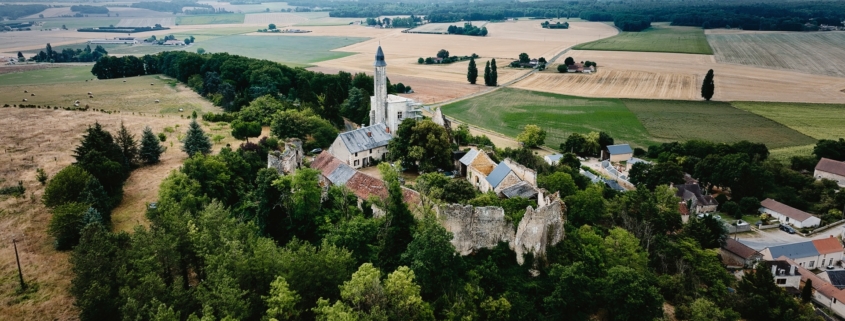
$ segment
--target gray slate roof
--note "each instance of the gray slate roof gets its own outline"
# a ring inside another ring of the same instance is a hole
[[[539,192],[528,182],[523,181],[512,186],[503,189],[501,193],[508,198],[520,197],[527,198],[532,198],[536,196]]]
[[[375,67],[383,67],[387,65],[385,61],[385,59],[384,54],[381,47],[380,45],[377,50],[377,51],[374,64]]]
[[[830,283],[839,289],[841,289],[845,288],[845,270],[833,270],[831,271],[826,271],[827,275],[830,280]]]
[[[370,126],[364,127],[351,131],[340,133],[339,136],[340,137],[350,153],[355,153],[380,147],[386,146],[393,136],[388,132],[386,126],[382,123],[381,123]]]
[[[625,189],[614,180],[609,179],[605,179],[604,181],[606,185],[612,189],[617,190],[615,191],[623,192],[628,191]]]
[[[344,163],[340,163],[338,167],[327,176],[327,178],[332,184],[337,185],[344,185],[357,171],[353,168],[349,166]]]
[[[581,169],[580,172],[580,174],[589,178],[592,183],[596,183],[602,180],[597,176],[591,172]]]
[[[633,151],[631,148],[628,144],[619,144],[617,145],[611,145],[607,146],[608,152],[612,155],[617,155],[622,154],[633,153]]]
[[[486,178],[493,188],[495,188],[498,186],[511,170],[505,162],[501,162]]]
[[[812,241],[808,241],[806,242],[796,243],[777,246],[769,247],[770,252],[773,258],[776,258],[781,256],[785,256],[791,259],[795,259],[802,258],[819,255],[819,253]]]
[[[464,155],[459,161],[464,165],[469,166],[478,154],[479,151],[476,149],[472,149]]]

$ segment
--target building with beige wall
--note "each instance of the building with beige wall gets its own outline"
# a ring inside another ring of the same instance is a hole
[[[815,167],[814,176],[817,179],[827,179],[831,180],[836,181],[839,186],[845,187],[845,162],[842,162],[826,158],[822,158]]]
[[[357,168],[368,167],[374,161],[378,161],[383,160],[387,150],[387,146],[392,137],[387,128],[384,124],[379,123],[371,126],[364,127],[351,131],[340,133],[332,144],[329,149],[329,153],[353,168]]]

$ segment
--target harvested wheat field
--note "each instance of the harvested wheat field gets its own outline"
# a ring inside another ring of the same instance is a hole
[[[50,177],[74,161],[72,153],[87,126],[99,121],[108,131],[115,132],[122,120],[130,131],[139,136],[144,126],[150,126],[154,132],[162,132],[164,128],[179,125],[184,129],[189,120],[169,117],[163,118],[60,110],[0,108],[0,144],[4,149],[0,166],[0,186],[9,186],[21,180],[26,188],[25,198],[0,198],[0,256],[7,258],[14,257],[11,241],[12,237],[19,240],[18,247],[24,277],[30,287],[29,291],[17,295],[17,270],[14,260],[0,260],[0,304],[3,308],[3,317],[12,320],[38,319],[51,320],[77,320],[77,312],[72,305],[73,298],[67,292],[72,278],[67,253],[54,251],[52,238],[46,232],[50,214],[39,201],[44,189],[35,179],[36,168],[43,168]],[[132,199],[133,182],[139,174],[144,176],[145,184],[157,187],[163,177],[172,170],[178,167],[185,156],[179,149],[178,143],[171,146],[166,142],[167,151],[161,164],[142,169],[132,175],[126,187],[126,199]],[[134,213],[136,218],[143,218],[143,210]]]
[[[810,75],[789,71],[715,63],[713,56],[689,54],[573,50],[563,56],[571,56],[577,61],[596,61],[599,67],[597,73],[589,75],[557,73],[554,65],[545,71],[531,76],[513,85],[513,87],[548,92],[575,95],[593,93],[598,97],[669,99],[700,99],[700,84],[708,69],[713,69],[715,73],[716,92],[712,99],[722,101],[764,101],[830,103],[845,103],[845,78],[817,75]]]
[[[146,27],[153,26],[157,24],[161,25],[163,27],[170,27],[174,25],[176,20],[175,17],[167,17],[165,18],[135,18],[121,19],[119,23],[115,26],[122,27]]]
[[[422,103],[431,104],[445,101],[473,94],[488,88],[482,85],[472,85],[466,82],[459,83],[455,82],[443,81],[403,75],[391,74],[388,68],[388,76],[392,84],[401,83],[412,87],[415,93],[409,94],[402,94],[401,96],[410,98]],[[341,69],[326,67],[312,67],[307,69],[309,70],[329,74],[337,74]],[[372,71],[366,71],[367,74],[372,75]]]
[[[454,56],[477,54],[482,57],[476,59],[479,70],[483,75],[484,64],[493,57],[497,60],[499,83],[504,83],[525,74],[527,70],[505,67],[522,52],[528,53],[530,57],[543,57],[550,58],[559,52],[580,42],[598,39],[616,34],[615,29],[603,23],[581,22],[573,22],[568,30],[553,30],[541,28],[538,21],[522,21],[507,23],[492,23],[486,25],[491,35],[484,37],[401,33],[400,29],[394,29],[390,32],[374,31],[373,39],[335,50],[360,53],[349,57],[317,63],[321,67],[329,67],[353,72],[364,71],[371,71],[375,50],[380,43],[385,53],[388,66],[388,75],[403,75],[462,83],[466,81],[467,61],[444,65],[431,65],[419,64],[417,60],[421,57],[434,57],[439,49],[446,49]],[[317,35],[316,31],[311,34]]]
[[[845,77],[845,49],[842,45],[845,41],[845,33],[837,32],[827,32],[805,33],[756,33],[734,34],[708,34],[707,39],[713,47],[717,62],[788,70],[811,74],[818,74]]]

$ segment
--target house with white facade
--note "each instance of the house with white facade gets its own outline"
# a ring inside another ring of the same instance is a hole
[[[799,228],[817,226],[821,223],[819,218],[803,211],[794,208],[771,199],[768,198],[761,202],[761,207],[758,212],[769,214],[783,224],[789,224]]]
[[[760,252],[765,260],[772,260],[776,258],[783,257],[789,258],[795,262],[800,266],[810,269],[823,268],[829,265],[834,265],[843,260],[843,252],[845,252],[840,240],[831,236],[823,239],[802,242],[782,245],[769,247],[764,249]]]
[[[814,177],[817,179],[827,179],[831,180],[836,181],[839,186],[845,187],[845,162],[842,162],[826,158],[821,158],[814,170]]]
[[[330,154],[354,168],[368,167],[372,162],[383,160],[387,152],[387,146],[392,137],[385,125],[381,123],[346,132],[340,133],[328,150]]]
[[[829,309],[840,318],[845,318],[845,294],[845,290],[841,290],[809,270],[797,264],[788,258],[782,256],[776,260],[785,262],[795,267],[796,272],[801,275],[801,282],[805,284],[812,280],[813,292],[812,300],[819,305]],[[777,277],[774,279],[777,281]]]
[[[769,268],[777,286],[783,288],[789,293],[795,295],[800,294],[800,285],[802,280],[802,276],[798,271],[798,266],[791,264],[787,261],[775,260],[770,260],[763,263],[761,268]]]
[[[380,45],[377,50],[376,57],[374,64],[375,69],[374,80],[374,94],[371,98],[370,126],[381,123],[385,124],[391,133],[395,133],[400,123],[406,118],[422,119],[422,115],[421,104],[411,99],[395,95],[390,95],[387,93],[386,66],[385,57]]]

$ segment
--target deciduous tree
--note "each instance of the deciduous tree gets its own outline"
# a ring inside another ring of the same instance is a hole
[[[536,125],[530,124],[525,126],[523,131],[517,136],[517,140],[522,143],[527,147],[536,147],[544,144],[546,136],[546,131]]]

